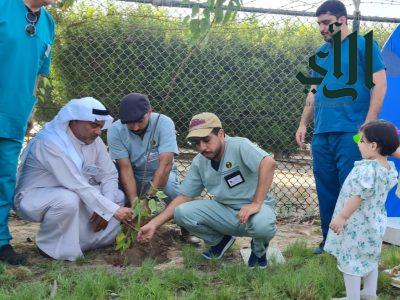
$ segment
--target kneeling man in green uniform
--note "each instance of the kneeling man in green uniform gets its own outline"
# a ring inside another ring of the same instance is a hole
[[[270,240],[274,237],[276,230],[275,201],[270,191],[276,163],[272,157],[259,147],[245,138],[226,136],[218,117],[211,113],[201,113],[192,118],[189,127],[188,141],[194,145],[199,154],[194,158],[188,173],[181,186],[181,194],[174,199],[163,212],[142,227],[138,235],[138,240],[147,241],[151,239],[158,227],[174,217],[176,223],[185,228],[192,234],[204,240],[210,248],[202,254],[207,259],[215,258],[220,259],[235,241],[235,236],[246,236],[252,238],[251,247],[252,251],[248,263],[249,267],[265,268],[267,266],[266,251]],[[194,200],[205,189],[214,196],[213,200],[202,199]]]

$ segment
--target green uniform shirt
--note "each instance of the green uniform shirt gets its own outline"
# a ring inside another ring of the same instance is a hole
[[[245,138],[237,137],[225,137],[225,149],[217,172],[211,165],[211,161],[199,153],[194,159],[188,172],[181,186],[181,194],[194,198],[200,195],[204,188],[214,196],[214,200],[237,209],[241,207],[245,204],[251,203],[255,194],[258,183],[259,166],[262,159],[269,154],[256,145]],[[270,191],[265,200],[269,204],[274,204],[274,199]]]

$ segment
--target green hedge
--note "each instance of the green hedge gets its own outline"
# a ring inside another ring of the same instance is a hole
[[[126,93],[137,92],[148,94],[155,110],[165,113],[175,121],[180,145],[183,146],[188,124],[192,114],[210,110],[219,116],[229,134],[248,137],[273,153],[289,154],[297,151],[294,136],[304,103],[303,86],[294,78],[298,71],[307,71],[308,58],[321,42],[319,32],[314,26],[291,21],[270,21],[263,24],[253,20],[213,29],[205,43],[198,46],[178,77],[176,84],[171,87],[172,80],[179,66],[189,53],[189,31],[177,18],[168,17],[166,11],[152,9],[151,6],[142,5],[135,9],[125,9],[122,13],[112,5],[105,10],[84,7],[65,16],[59,28],[54,54],[52,76],[53,87],[46,103],[41,103],[39,115],[43,120],[50,118],[59,106],[69,99],[90,95],[102,101],[117,119],[119,102]],[[169,92],[170,98],[165,100]]]

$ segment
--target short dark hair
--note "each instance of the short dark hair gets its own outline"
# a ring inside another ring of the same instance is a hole
[[[372,121],[367,123],[360,127],[360,130],[364,135],[368,142],[376,142],[378,146],[379,153],[384,156],[390,155],[396,151],[400,144],[398,135],[396,127],[390,122],[382,120],[378,120],[376,121]]]
[[[333,15],[337,18],[344,16],[347,18],[347,11],[345,6],[341,1],[337,0],[328,0],[321,4],[318,8],[316,12],[316,17],[317,17],[324,14],[329,14]]]
[[[211,133],[215,134],[213,135],[218,135],[219,131],[223,128],[219,127],[216,127],[212,129]]]

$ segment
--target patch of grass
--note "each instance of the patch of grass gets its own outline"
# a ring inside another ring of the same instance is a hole
[[[287,248],[284,252],[287,262],[283,264],[270,264],[266,270],[255,269],[250,271],[243,262],[231,261],[229,257],[220,261],[214,260],[207,262],[201,256],[198,249],[188,245],[183,248],[184,267],[164,270],[156,270],[154,261],[145,261],[140,268],[129,267],[125,268],[99,267],[91,267],[87,265],[86,260],[84,265],[50,261],[40,266],[35,266],[35,270],[39,269],[42,275],[37,277],[21,269],[0,265],[0,299],[49,299],[51,294],[55,292],[55,299],[146,299],[269,299],[273,300],[290,299],[307,299],[312,300],[327,299],[345,296],[345,289],[341,272],[337,268],[335,258],[329,254],[313,255],[311,249],[307,247],[305,241],[298,241]],[[390,279],[386,274],[380,273],[378,285],[380,299],[400,299],[400,292],[390,286]],[[391,266],[399,263],[397,248],[391,247],[385,247],[382,256],[382,265]],[[54,282],[58,284],[54,289]]]
[[[196,268],[201,264],[205,261],[204,260],[198,252],[195,246],[187,244],[183,246],[182,253],[184,265],[187,268]]]
[[[116,273],[106,268],[98,268],[94,269],[89,269],[76,272],[67,277],[62,275],[57,278],[58,288],[57,298],[62,299],[106,299],[110,292],[118,292],[121,287],[121,283]]]
[[[287,247],[283,253],[286,258],[309,258],[313,257],[312,249],[308,248],[307,246],[307,242],[304,240],[299,240],[291,244]]]
[[[207,273],[201,273],[196,270],[192,269],[170,269],[165,271],[161,274],[160,279],[162,280],[162,284],[167,288],[178,292],[191,290],[195,288],[201,289],[202,287],[206,286],[208,281],[209,281],[209,277]]]
[[[79,266],[87,264],[90,264],[92,260],[93,260],[96,255],[96,251],[92,251],[87,253],[83,256],[78,258],[75,262],[75,264]]]
[[[396,266],[400,265],[400,247],[391,245],[384,245],[381,257],[380,266],[384,269],[392,268]]]

